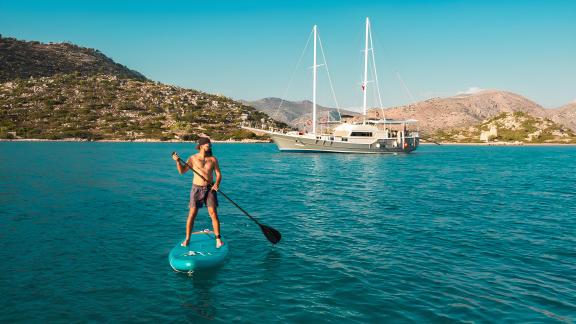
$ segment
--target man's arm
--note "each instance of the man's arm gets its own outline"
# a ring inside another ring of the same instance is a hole
[[[176,153],[175,155],[174,153],[173,158],[176,162],[177,167],[179,174],[183,174],[189,170],[189,168],[187,164],[182,165],[179,160],[179,157]],[[191,160],[190,162],[191,159],[189,158],[187,163],[190,164]]]
[[[214,171],[216,175],[216,181],[212,188],[213,190],[217,191],[219,190],[219,186],[221,182],[222,178],[221,172],[219,166],[218,160],[215,158],[214,157],[215,162]]]

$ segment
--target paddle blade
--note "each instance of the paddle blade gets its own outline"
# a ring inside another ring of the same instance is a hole
[[[275,229],[267,226],[265,225],[259,224],[262,231],[266,238],[273,244],[277,244],[281,239],[281,233]]]

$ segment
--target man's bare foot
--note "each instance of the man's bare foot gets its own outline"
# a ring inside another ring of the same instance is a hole
[[[218,239],[217,237],[216,242],[216,248],[220,248],[223,244],[224,246],[224,244],[221,239]]]
[[[181,244],[182,247],[187,247],[189,243],[189,239],[185,239]]]

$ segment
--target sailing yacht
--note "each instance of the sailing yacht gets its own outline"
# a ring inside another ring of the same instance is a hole
[[[364,55],[364,69],[362,86],[363,98],[363,115],[359,118],[343,118],[335,124],[330,122],[323,123],[325,127],[318,128],[316,102],[317,56],[317,26],[313,26],[314,49],[313,76],[312,129],[310,133],[306,132],[291,131],[286,133],[272,129],[260,129],[247,126],[241,128],[260,134],[268,134],[281,152],[326,152],[349,153],[408,153],[414,151],[419,146],[419,137],[416,120],[411,119],[407,120],[375,119],[368,118],[367,114],[368,56],[368,52],[372,50],[372,61],[374,59],[372,44],[370,20],[366,17],[366,29]],[[377,85],[377,76],[373,62],[375,79]]]

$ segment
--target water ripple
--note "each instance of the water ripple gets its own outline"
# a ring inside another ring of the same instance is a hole
[[[168,154],[176,150],[183,156],[194,152],[194,145],[171,143],[0,143],[2,162],[0,169],[0,243],[1,322],[75,321],[224,322],[339,322],[574,322],[576,318],[576,202],[576,178],[571,161],[576,161],[576,149],[569,147],[456,147],[426,146],[410,156],[371,156],[328,154],[288,154],[276,152],[272,145],[214,145],[225,177],[221,189],[252,214],[283,233],[283,241],[276,247],[269,246],[258,227],[221,197],[220,213],[223,231],[231,252],[229,260],[217,270],[186,275],[174,273],[167,264],[167,253],[183,235],[190,178],[178,175]],[[203,210],[197,220],[197,229],[210,228],[210,220]],[[23,159],[32,161],[24,173],[20,167]]]

